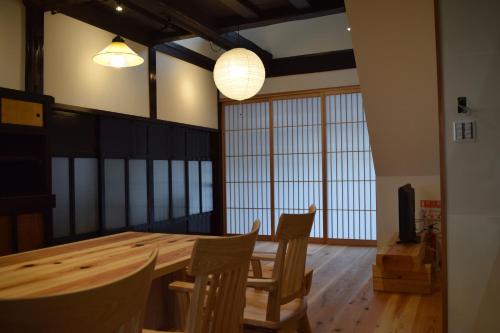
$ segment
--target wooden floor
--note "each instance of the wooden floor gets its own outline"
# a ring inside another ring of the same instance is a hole
[[[372,288],[371,275],[371,266],[375,262],[376,248],[372,247],[355,247],[322,245],[310,244],[308,250],[307,266],[314,268],[314,275],[312,288],[308,298],[309,309],[308,311],[313,333],[332,332],[355,333],[369,333],[373,332],[382,333],[422,333],[441,332],[442,321],[441,308],[441,294],[438,290],[428,296],[374,292]],[[276,243],[260,242],[256,246],[256,251],[273,252],[276,248]]]

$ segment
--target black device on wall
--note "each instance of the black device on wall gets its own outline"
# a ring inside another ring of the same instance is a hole
[[[419,243],[420,239],[416,234],[415,215],[415,192],[410,183],[398,188],[399,214],[399,243]]]

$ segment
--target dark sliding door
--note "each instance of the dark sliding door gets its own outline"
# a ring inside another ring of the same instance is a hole
[[[176,233],[214,233],[217,227],[213,187],[215,183],[213,164],[218,155],[218,132],[207,129],[194,129],[164,122],[97,112],[66,110],[53,110],[50,120],[53,192],[56,196],[56,206],[53,210],[53,242],[59,243],[129,230]]]

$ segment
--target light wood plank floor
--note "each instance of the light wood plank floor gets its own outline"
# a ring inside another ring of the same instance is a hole
[[[428,296],[374,292],[372,288],[371,273],[371,266],[375,262],[376,248],[372,247],[354,247],[310,244],[308,250],[307,266],[314,268],[313,286],[308,297],[309,308],[308,312],[313,332],[318,333],[328,332],[357,333],[422,333],[441,332],[442,323],[441,306],[441,293],[437,291]],[[276,243],[266,242],[257,242],[256,251],[273,252],[276,248]]]

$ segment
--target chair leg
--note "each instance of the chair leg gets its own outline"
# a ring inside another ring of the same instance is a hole
[[[306,312],[299,321],[298,330],[299,333],[310,333],[312,332],[307,314]]]

